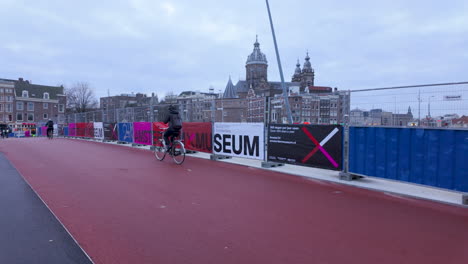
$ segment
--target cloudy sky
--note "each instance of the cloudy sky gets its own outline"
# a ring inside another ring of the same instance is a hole
[[[22,77],[37,84],[53,85],[62,84],[68,86],[78,81],[88,82],[95,90],[98,97],[123,93],[140,92],[149,94],[155,91],[160,97],[170,91],[177,93],[186,90],[208,91],[210,84],[217,90],[224,90],[230,74],[234,82],[245,77],[245,60],[252,51],[256,33],[269,62],[269,80],[278,81],[279,76],[265,2],[261,0],[224,1],[220,0],[79,0],[0,0],[0,78],[16,79]],[[285,77],[289,81],[299,57],[302,65],[307,49],[316,73],[316,85],[332,86],[341,89],[358,89],[401,85],[467,81],[468,57],[468,0],[439,1],[401,0],[382,1],[360,0],[351,1],[337,0],[320,1],[312,0],[270,0]]]

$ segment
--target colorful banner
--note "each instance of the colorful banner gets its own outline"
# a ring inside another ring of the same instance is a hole
[[[117,141],[118,139],[118,127],[117,123],[105,123],[103,124],[104,130],[104,138],[107,140]]]
[[[265,143],[264,138],[264,123],[214,123],[213,149],[213,153],[221,155],[232,156],[254,159],[263,160],[264,158]]]
[[[183,135],[184,142],[186,149],[197,151],[201,152],[212,153],[212,124],[208,122],[184,122],[182,131]]]
[[[14,137],[24,137],[26,136],[25,132],[27,131],[18,130],[14,132]]]
[[[134,143],[144,145],[150,145],[152,144],[151,125],[153,125],[149,122],[134,122],[133,124],[134,138]]]
[[[103,124],[102,122],[95,122],[94,121],[93,126],[94,131],[93,136],[96,140],[97,139],[103,140],[104,139],[104,135]]]
[[[86,127],[87,123],[76,123],[76,136],[79,137],[85,137],[86,131]]]
[[[48,127],[45,126],[41,127],[41,136],[47,136],[47,128]]]
[[[85,137],[88,138],[94,138],[94,123],[86,123],[85,132]]]
[[[66,136],[64,137],[69,136],[69,127],[63,127],[63,136]]]
[[[152,123],[153,137],[153,145],[157,142],[162,138],[162,134],[159,132],[165,131],[163,130],[169,126],[161,122],[154,122]]]
[[[122,142],[132,143],[133,141],[133,123],[119,123],[118,126],[118,140]]]
[[[336,125],[291,125],[273,124],[269,126],[268,141],[268,160],[275,162],[323,168],[329,169],[340,170],[342,165],[342,135],[343,131],[342,126]]]
[[[68,130],[68,136],[73,137],[77,136],[76,135],[76,123],[69,123]]]

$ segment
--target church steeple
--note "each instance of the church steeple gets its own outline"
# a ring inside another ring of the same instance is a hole
[[[229,78],[229,79],[224,92],[223,94],[223,98],[236,98],[238,97],[237,94],[235,87],[232,82],[231,77],[230,75]]]
[[[312,67],[311,68],[310,58],[308,52],[307,53],[305,59],[305,60],[302,72],[305,73],[315,72],[314,71]]]
[[[306,87],[313,86],[314,86],[314,80],[315,74],[314,70],[311,65],[310,60],[309,54],[307,51],[306,55],[305,60],[302,71],[301,77],[301,85],[300,87],[301,91],[304,91]]]
[[[292,78],[292,82],[301,82],[301,69],[299,61],[299,58],[297,61],[295,72]]]

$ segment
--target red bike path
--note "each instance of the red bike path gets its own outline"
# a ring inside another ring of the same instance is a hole
[[[95,263],[227,263],[324,263],[468,263],[468,209],[415,199],[389,196],[382,193],[330,183],[314,181],[295,176],[216,161],[187,157],[184,165],[176,165],[169,158],[162,162],[156,160],[150,151],[101,143],[64,139],[31,138],[27,139],[8,139],[0,143],[0,149],[65,226]]]

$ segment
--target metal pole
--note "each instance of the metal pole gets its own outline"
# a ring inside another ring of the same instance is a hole
[[[288,98],[288,94],[284,81],[284,77],[281,64],[278,48],[275,33],[271,14],[268,0],[266,0],[266,2],[272,33],[276,54],[281,81],[281,86],[283,91],[283,95],[285,102],[286,109],[288,117],[288,124],[293,124],[291,111]]]
[[[349,90],[348,91],[347,95],[349,99],[347,101],[346,99],[346,104],[345,106],[347,110],[345,111],[347,112],[344,116],[344,131],[343,158],[343,171],[339,173],[339,175],[340,179],[349,181],[354,179],[352,178],[354,178],[349,172],[349,134],[350,130],[349,126],[350,120],[350,104],[348,103],[350,99],[351,94]]]
[[[422,126],[421,125],[420,112],[421,99],[420,95],[420,91],[419,89],[418,96],[418,127]]]

